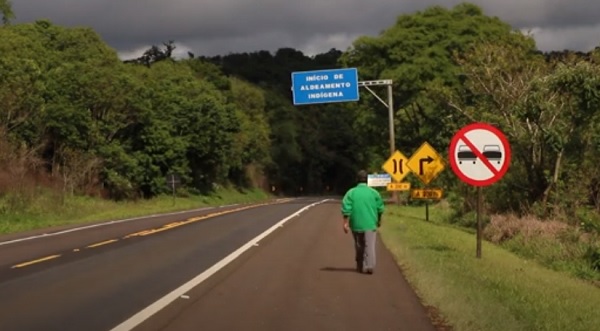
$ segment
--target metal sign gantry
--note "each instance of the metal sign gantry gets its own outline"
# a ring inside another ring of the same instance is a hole
[[[361,81],[357,82],[359,87],[363,87],[368,90],[371,94],[385,106],[388,108],[389,125],[390,143],[390,155],[392,155],[395,151],[394,121],[393,100],[393,93],[392,89],[393,81],[388,79],[389,80],[381,80]],[[387,86],[387,103],[369,87],[372,86]]]

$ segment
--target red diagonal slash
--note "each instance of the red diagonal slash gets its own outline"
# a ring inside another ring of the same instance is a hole
[[[491,163],[475,146],[470,140],[468,140],[465,134],[463,134],[458,138],[460,139],[464,142],[477,157],[477,158],[481,160],[488,169],[492,172],[494,176],[498,175],[499,172]]]

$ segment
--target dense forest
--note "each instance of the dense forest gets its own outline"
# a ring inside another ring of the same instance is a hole
[[[166,41],[147,50],[141,58],[123,60],[91,28],[65,28],[44,20],[23,24],[10,24],[14,15],[6,5],[0,6],[4,24],[0,32],[0,195],[18,195],[22,186],[46,186],[68,194],[97,196],[114,200],[148,198],[168,192],[167,175],[177,173],[182,185],[179,191],[197,195],[220,186],[260,187],[281,195],[341,193],[354,184],[354,175],[359,168],[381,173],[381,165],[389,156],[387,109],[375,98],[362,90],[359,102],[294,106],[290,89],[292,72],[347,67],[357,67],[360,80],[393,79],[396,147],[409,157],[425,140],[445,157],[451,136],[463,125],[478,121],[495,124],[509,137],[514,156],[507,176],[486,191],[486,210],[493,213],[512,212],[564,219],[576,225],[584,219],[579,211],[600,212],[600,63],[600,47],[590,52],[539,52],[532,37],[522,33],[495,17],[486,16],[476,5],[464,3],[451,8],[436,6],[412,14],[399,16],[396,23],[375,36],[360,36],[347,51],[335,50],[310,57],[292,48],[208,57],[191,53],[184,59],[172,58],[177,41]],[[448,168],[436,181],[457,211],[458,219],[473,210],[473,189],[461,183]],[[415,187],[420,185],[416,178],[408,177]],[[19,207],[4,203],[3,209]]]

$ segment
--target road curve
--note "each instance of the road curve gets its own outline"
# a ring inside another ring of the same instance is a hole
[[[305,198],[255,206],[235,206],[166,215],[76,230],[48,236],[36,236],[26,240],[15,236],[0,238],[0,331],[60,331],[83,330],[89,331],[134,330],[293,330],[297,329],[332,330],[433,330],[423,308],[402,276],[388,252],[380,244],[378,265],[375,275],[363,275],[352,272],[352,239],[340,231],[339,202],[332,201],[307,207],[322,200]],[[202,281],[186,289],[182,285],[200,277]],[[274,230],[273,234],[265,235],[268,229]]]
[[[288,202],[255,206],[237,206],[166,215],[65,233],[61,235],[44,236],[24,241],[14,241],[16,236],[9,236],[12,243],[0,246],[0,330],[5,331],[71,331],[106,331],[216,263],[233,251],[280,220],[295,212],[313,201],[307,200],[295,200]]]
[[[353,331],[383,330],[431,331],[435,330],[419,300],[402,275],[391,255],[379,241],[377,248],[378,260],[374,275],[358,274],[354,269],[353,242],[350,235],[342,232],[338,201],[331,201],[310,209],[292,221],[276,234],[261,241],[257,247],[214,275],[210,279],[181,296],[178,300],[139,325],[134,331],[235,330],[328,330]]]

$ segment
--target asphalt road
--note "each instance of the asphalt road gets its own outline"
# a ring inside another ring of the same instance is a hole
[[[434,330],[423,308],[401,274],[389,253],[379,243],[377,267],[373,276],[355,273],[351,237],[341,231],[338,202],[306,198],[256,206],[235,206],[186,212],[91,226],[81,229],[63,229],[0,237],[0,331],[44,331],[199,330]]]

